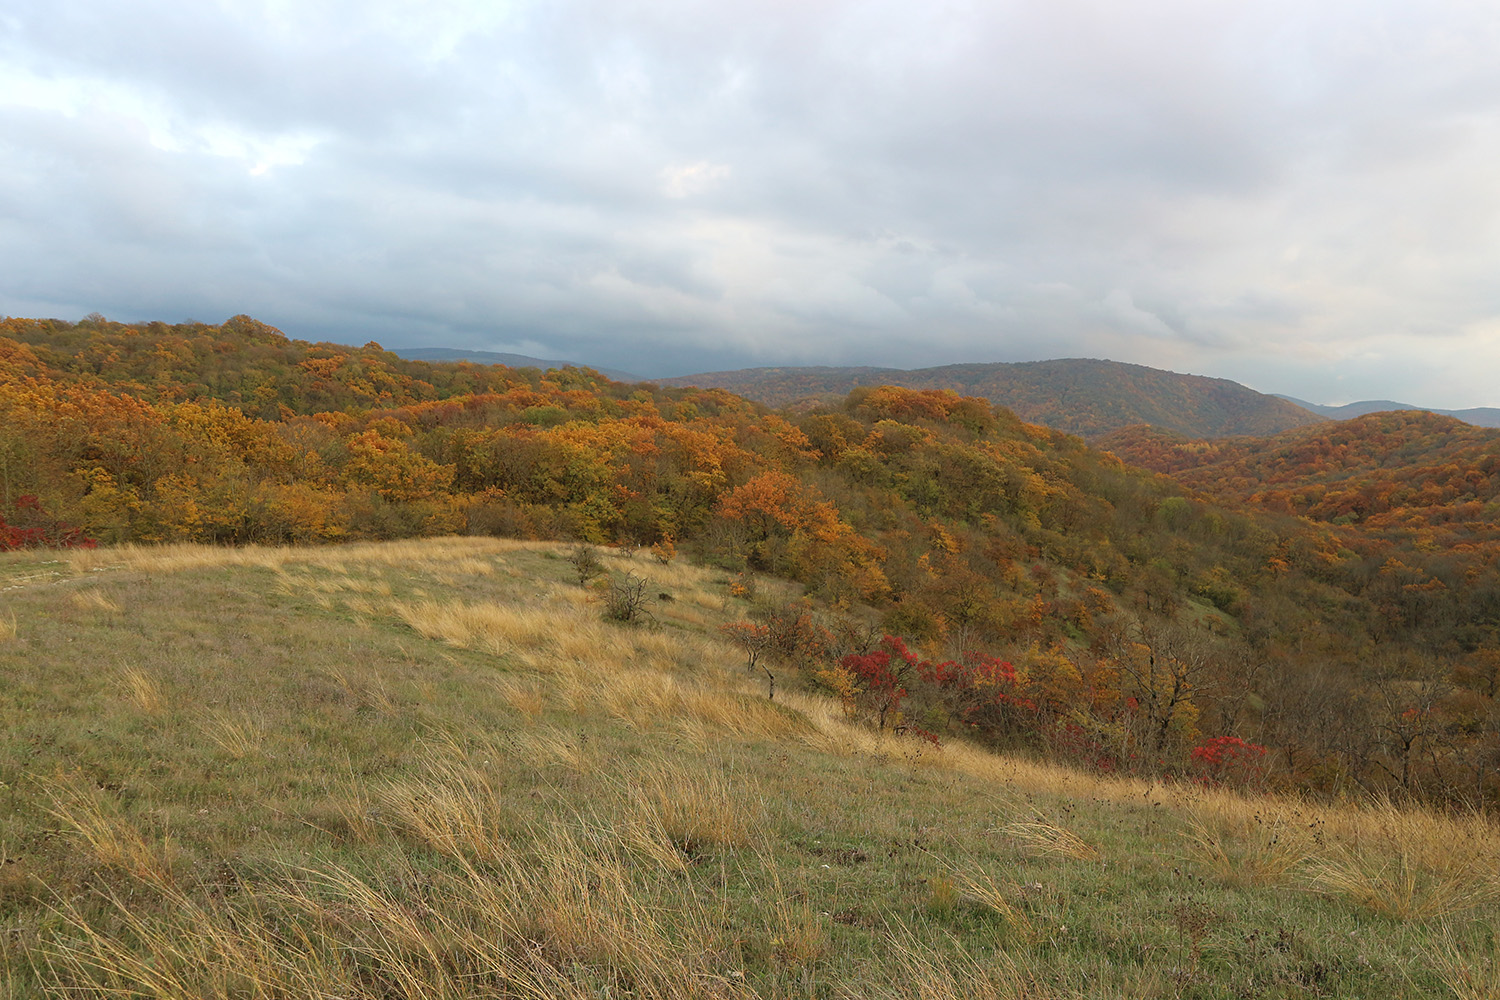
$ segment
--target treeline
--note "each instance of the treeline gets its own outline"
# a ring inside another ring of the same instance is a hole
[[[1265,781],[1324,791],[1377,790],[1472,804],[1495,804],[1500,603],[1486,611],[1473,603],[1496,592],[1493,561],[1453,587],[1397,575],[1383,591],[1370,567],[1416,566],[1429,555],[1395,537],[1293,516],[1232,510],[1185,493],[1178,484],[978,400],[939,390],[860,388],[835,405],[796,414],[774,413],[724,391],[617,384],[585,369],[537,370],[402,361],[372,343],[360,349],[296,341],[243,316],[217,326],[9,320],[0,326],[0,511],[27,496],[28,511],[105,541],[320,542],[460,532],[678,548],[732,571],[753,568],[797,580],[847,618],[878,623],[861,647],[816,653],[790,639],[773,652],[825,675],[847,655],[873,656],[881,632],[902,637],[930,663],[958,666],[902,680],[908,724],[1118,767],[1186,773],[1195,751],[1229,737],[1268,746]],[[773,607],[767,617],[798,620],[813,611]],[[973,708],[1003,681],[1009,700]],[[865,677],[848,696],[871,699],[875,683]],[[965,663],[1008,664],[975,673]]]

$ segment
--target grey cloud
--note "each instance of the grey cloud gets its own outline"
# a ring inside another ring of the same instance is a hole
[[[1399,372],[1448,371],[1452,406],[1496,402],[1472,375],[1476,357],[1499,361],[1495,273],[1500,199],[1490,178],[1500,143],[1500,29],[1479,7],[1457,3],[1008,2],[929,6],[880,2],[678,4],[674,2],[207,4],[21,1],[0,24],[0,59],[30,82],[15,102],[0,94],[0,311],[42,303],[133,318],[254,314],[300,335],[488,348],[524,342],[610,366],[661,371],[773,362],[938,363],[1090,354],[1262,380],[1281,372],[1307,399],[1334,368],[1400,396]],[[56,87],[61,110],[26,94]]]

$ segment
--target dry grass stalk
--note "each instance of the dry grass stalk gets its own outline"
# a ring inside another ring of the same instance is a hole
[[[1276,818],[1248,830],[1242,829],[1230,834],[1203,820],[1191,819],[1185,833],[1191,858],[1211,869],[1222,882],[1237,885],[1260,885],[1280,882],[1312,856],[1314,845],[1301,830]]]
[[[1393,856],[1382,852],[1359,854],[1343,849],[1312,860],[1308,866],[1308,882],[1316,890],[1344,898],[1353,904],[1397,920],[1426,920],[1445,917],[1466,911],[1493,900],[1496,887],[1478,871],[1435,872],[1420,865],[1409,851],[1398,847]]]
[[[1039,932],[1028,916],[1011,899],[1011,895],[1019,895],[1019,887],[1013,884],[1003,888],[987,873],[981,870],[952,867],[949,873],[960,890],[974,900],[998,914],[1010,930],[1029,943],[1033,943],[1039,939]]]
[[[490,776],[460,757],[431,749],[424,753],[420,778],[392,781],[374,789],[371,797],[391,823],[438,852],[456,858],[499,863],[512,855],[512,849],[503,831],[500,790]]]
[[[119,671],[118,679],[125,692],[126,697],[143,713],[153,715],[160,713],[165,705],[165,700],[159,683],[142,669],[135,666],[128,666]]]
[[[0,641],[12,640],[18,636],[18,622],[13,612],[8,616],[0,619]]]
[[[648,767],[636,775],[626,791],[645,813],[648,819],[658,825],[679,847],[691,854],[709,847],[740,848],[750,846],[759,826],[751,822],[752,804],[736,793],[724,772],[705,770],[691,771],[677,765],[662,762]]]
[[[1052,994],[1026,979],[1007,954],[996,952],[985,965],[968,952],[955,957],[934,951],[922,942],[909,929],[897,925],[886,938],[886,950],[897,969],[890,982],[847,984],[838,993],[843,1000],[865,1000],[872,995],[898,1000],[1044,1000]]]
[[[372,708],[384,713],[390,713],[396,710],[397,706],[385,685],[384,680],[370,669],[366,668],[359,673],[359,679],[352,675],[348,669],[330,665],[321,671],[323,675],[334,682],[344,693],[347,698],[356,704]]]
[[[129,821],[113,813],[94,792],[68,780],[61,780],[47,788],[49,804],[47,811],[67,827],[83,842],[99,864],[124,871],[143,882],[161,888],[169,888],[174,882],[170,860],[170,843],[153,844]]]
[[[235,759],[241,759],[259,750],[264,734],[259,722],[247,714],[236,716],[224,714],[208,720],[204,726],[204,731],[210,740]]]
[[[1427,963],[1458,1000],[1500,1000],[1500,962],[1494,955],[1476,956],[1466,955],[1454,938],[1451,928],[1444,927],[1439,942],[1425,951]]]
[[[98,590],[90,588],[75,591],[70,595],[69,604],[80,611],[96,611],[108,614],[117,614],[121,612],[121,606]]]
[[[1031,853],[1038,856],[1095,862],[1102,859],[1099,851],[1072,832],[1038,815],[1033,821],[1010,823],[1002,829],[1004,833],[1020,842]]]
[[[550,727],[544,727],[521,733],[515,737],[515,745],[522,757],[534,763],[553,763],[579,773],[588,773],[594,770],[595,762],[582,737]]]
[[[822,916],[813,906],[806,891],[788,895],[778,891],[773,910],[773,925],[772,944],[777,962],[788,969],[809,970],[827,956],[832,945],[829,929]]]
[[[530,719],[534,720],[545,711],[546,702],[542,689],[538,684],[507,677],[494,680],[493,686],[504,702],[516,711]]]

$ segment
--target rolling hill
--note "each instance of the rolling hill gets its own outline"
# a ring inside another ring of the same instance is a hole
[[[856,386],[886,384],[925,389],[948,389],[1005,406],[1023,419],[1091,439],[1134,424],[1147,424],[1192,437],[1219,437],[1250,434],[1265,435],[1319,422],[1322,418],[1298,406],[1228,380],[1174,373],[1137,365],[1093,359],[1066,359],[1040,362],[953,365],[923,369],[789,367],[717,372],[658,380],[661,385],[720,387],[770,406],[785,406],[841,398]]]
[[[1500,803],[1500,585],[1495,434],[1426,413],[1385,414],[1251,438],[1199,442],[1137,429],[1135,460],[1202,481],[1192,488],[989,403],[942,389],[867,386],[827,404],[776,413],[725,390],[619,384],[587,371],[406,361],[379,347],[308,343],[238,316],[220,326],[0,320],[0,550],[0,644],[0,995],[288,997],[749,997],[1424,996],[1494,968],[1495,812]],[[1453,823],[1394,800],[1467,814]],[[1339,508],[1368,485],[1373,506]]]
[[[1183,484],[1225,500],[1332,522],[1353,523],[1384,529],[1407,526],[1433,530],[1467,524],[1470,532],[1488,536],[1500,531],[1496,501],[1500,501],[1500,430],[1479,427],[1428,411],[1412,409],[1378,412],[1268,437],[1194,441],[1142,426],[1101,438],[1099,445],[1135,465],[1171,475]]]
[[[809,655],[839,688],[840,648],[893,657],[928,675],[846,681],[868,694],[859,713],[883,721],[893,712],[938,738],[958,732],[1033,754],[1152,774],[1189,774],[1205,741],[1245,738],[1272,748],[1266,780],[1318,794],[1371,790],[1480,808],[1500,802],[1500,777],[1488,766],[1497,730],[1473,721],[1500,717],[1490,664],[1500,664],[1500,544],[1483,500],[1457,497],[1453,521],[1411,528],[1361,515],[1310,520],[1298,509],[1210,497],[972,396],[893,386],[856,389],[834,405],[775,413],[724,390],[622,385],[583,369],[520,369],[403,360],[371,343],[361,348],[301,342],[243,316],[218,326],[3,320],[0,334],[0,547],[193,541],[220,544],[353,542],[449,534],[571,540],[691,556],[734,573],[771,572],[849,615],[822,630]],[[1488,477],[1483,451],[1456,453],[1441,488]],[[786,635],[805,619],[794,607],[762,608]],[[1424,740],[1396,739],[1410,710],[1424,719]],[[1412,444],[1421,452],[1462,424],[1450,421]],[[881,631],[910,646],[871,650]]]
[[[1409,410],[1423,410],[1440,415],[1452,417],[1477,426],[1491,428],[1500,428],[1500,408],[1480,407],[1453,410],[1419,406],[1387,400],[1366,400],[1335,406],[1312,403],[1286,395],[1276,394],[1279,398],[1331,419],[1343,420],[1378,412]]]

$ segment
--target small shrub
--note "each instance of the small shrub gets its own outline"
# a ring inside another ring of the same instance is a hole
[[[596,550],[592,545],[582,543],[575,546],[569,553],[568,560],[574,570],[577,581],[580,586],[587,586],[590,581],[604,572],[604,568]]]
[[[652,617],[646,607],[653,600],[646,592],[647,581],[630,572],[619,576],[612,576],[605,599],[605,619],[628,624],[635,624]]]
[[[46,514],[37,497],[27,494],[14,499],[8,521],[4,512],[0,510],[0,551],[10,551],[41,548],[66,549],[91,549],[97,546],[97,540],[87,536],[81,528],[72,526]]]
[[[1240,788],[1257,786],[1264,781],[1264,768],[1262,761],[1267,752],[1267,748],[1230,735],[1212,739],[1190,751],[1192,761],[1199,774],[1199,782],[1208,785],[1228,784]]]

